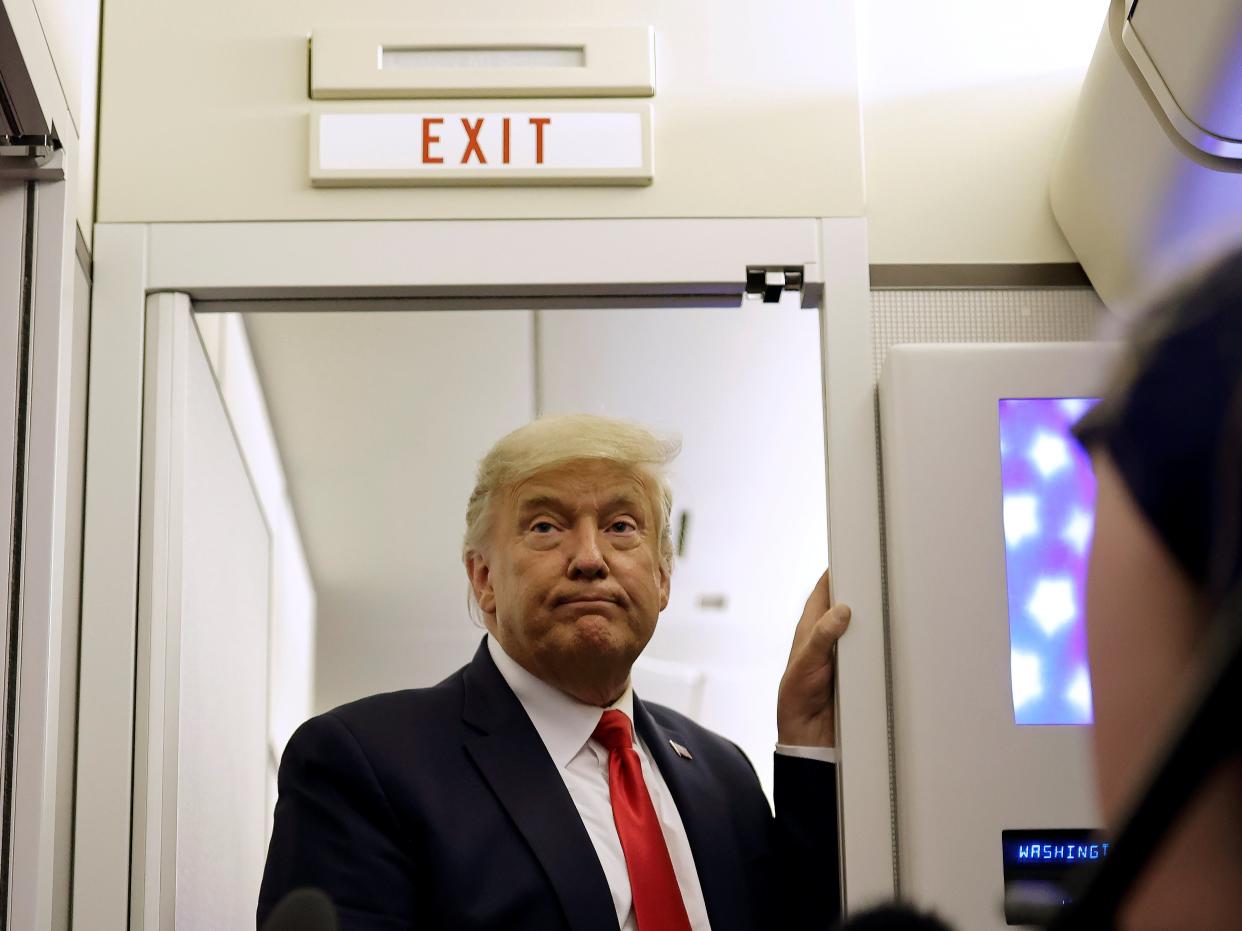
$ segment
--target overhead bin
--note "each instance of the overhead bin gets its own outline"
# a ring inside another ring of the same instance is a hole
[[[1242,158],[1242,82],[1238,82],[1236,70],[1242,62],[1242,7],[1234,0],[1151,0],[1135,5],[1122,30],[1123,44],[1169,121],[1187,141],[1209,154]]]
[[[1162,288],[1242,240],[1242,84],[1236,78],[1242,66],[1242,0],[1113,0],[1051,183],[1052,209],[1069,243],[1104,302],[1124,314],[1141,306]]]

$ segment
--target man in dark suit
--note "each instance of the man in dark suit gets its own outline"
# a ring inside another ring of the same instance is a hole
[[[831,607],[827,572],[807,602],[778,696],[775,818],[741,749],[668,708],[641,702],[630,688],[629,673],[668,601],[672,557],[670,488],[661,471],[677,450],[636,425],[587,415],[541,419],[501,439],[483,460],[468,508],[463,560],[488,635],[469,664],[435,687],[372,696],[311,719],[292,737],[282,759],[274,827],[258,908],[260,923],[284,894],[302,885],[322,888],[334,900],[345,929],[539,929],[670,931],[828,928],[839,912],[832,688],[833,647],[849,622],[848,608]]]

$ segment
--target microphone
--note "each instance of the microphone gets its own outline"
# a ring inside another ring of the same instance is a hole
[[[336,910],[330,898],[321,890],[310,886],[293,890],[281,899],[263,925],[261,931],[339,931],[339,924]]]

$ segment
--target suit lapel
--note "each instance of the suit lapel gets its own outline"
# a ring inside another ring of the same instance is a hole
[[[482,733],[466,741],[465,748],[541,864],[561,904],[571,928],[584,931],[618,927],[610,890],[587,831],[562,779],[528,716],[495,666],[484,641],[466,672],[463,719]]]
[[[712,931],[727,931],[749,927],[748,909],[744,893],[746,881],[734,844],[722,842],[722,835],[730,831],[731,817],[723,786],[712,776],[691,738],[661,727],[635,695],[634,708],[637,728],[670,790],[687,834],[702,888]],[[693,758],[688,760],[673,751],[670,739],[688,749]]]

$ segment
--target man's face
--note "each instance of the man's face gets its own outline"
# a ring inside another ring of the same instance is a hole
[[[631,666],[653,634],[659,612],[668,604],[670,575],[660,566],[654,514],[644,487],[634,472],[606,462],[585,460],[542,472],[509,489],[493,504],[487,552],[470,554],[466,567],[488,627],[508,654],[533,674],[581,700],[600,705],[612,702],[624,687]]]

